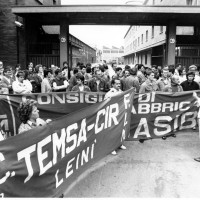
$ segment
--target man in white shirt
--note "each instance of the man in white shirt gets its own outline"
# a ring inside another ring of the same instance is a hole
[[[13,89],[13,93],[16,94],[28,94],[32,93],[32,86],[29,80],[24,80],[25,73],[23,71],[19,71],[16,76],[17,76],[17,80],[13,82],[12,87]]]
[[[112,79],[111,81],[111,85],[113,87],[109,89],[111,90],[107,92],[104,99],[107,99],[117,95],[121,93],[123,91],[119,88],[121,88],[121,83],[120,79],[116,78],[117,79]],[[127,148],[123,145],[122,144],[119,148],[124,150]],[[117,154],[116,150],[115,150],[110,154],[115,155]]]

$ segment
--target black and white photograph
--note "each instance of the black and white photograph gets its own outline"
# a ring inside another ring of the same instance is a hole
[[[0,198],[7,198],[137,198],[200,198],[200,46],[200,0],[0,0]]]

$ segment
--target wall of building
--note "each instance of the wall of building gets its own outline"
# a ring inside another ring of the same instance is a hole
[[[45,5],[60,5],[61,3],[61,1],[59,0],[14,0],[18,3],[15,3],[19,5],[30,6],[37,6],[42,5],[40,6]]]
[[[124,53],[124,48],[122,47],[118,48],[114,47],[111,48],[103,47],[102,52],[102,60],[104,60],[108,63],[116,62],[119,63],[123,63],[124,61],[123,57]]]
[[[0,1],[0,61],[1,59],[4,63],[4,65],[15,65],[17,62],[17,45],[16,41],[17,29],[14,22],[15,22],[16,18],[15,15],[13,15],[11,11],[11,7],[16,5],[16,2],[12,0],[8,0],[6,1]]]
[[[159,45],[165,43],[166,35],[166,27],[164,26],[132,26],[125,38],[125,55],[131,54],[139,51],[143,51],[145,49],[150,48],[154,45]]]
[[[178,5],[200,5],[200,0],[148,0],[147,2],[146,0],[146,5],[173,5],[171,6]]]
[[[29,40],[33,41],[35,39],[36,39],[35,35],[38,30],[36,29],[39,27],[35,27],[34,22],[27,22],[21,18],[13,14],[11,10],[12,7],[18,5],[23,6],[56,5],[60,5],[60,0],[5,0],[7,1],[1,0],[0,3],[0,60],[2,60],[3,61],[5,66],[9,65],[14,66],[18,63],[20,63],[24,69],[26,67],[27,59],[26,50],[27,52],[27,46],[26,42],[28,38]],[[20,28],[16,26],[15,21],[17,21],[21,22],[24,26],[24,27]],[[24,28],[26,25],[26,27],[30,25],[31,23],[31,30],[28,28],[26,33]]]
[[[143,57],[144,52],[153,48],[157,46],[160,46],[162,50],[163,48],[163,44],[167,43],[166,42],[166,26],[131,26],[126,34],[124,39],[125,47],[125,55],[124,59],[126,64],[134,64],[142,62],[142,64],[145,64],[144,59],[145,61],[148,60],[146,65],[151,65],[151,62],[153,60],[148,58],[151,54],[147,54],[148,59],[145,60]],[[190,5],[200,5],[200,0],[172,0],[174,1],[168,0],[146,0],[144,5],[168,5],[172,6],[179,5],[185,5],[183,6]],[[176,28],[176,32],[177,36],[194,36],[195,34],[196,27],[182,27],[177,26]],[[154,58],[153,61],[159,62],[160,61],[162,56],[164,57],[164,52],[157,53],[158,58]],[[136,59],[135,58],[135,54],[137,54]]]

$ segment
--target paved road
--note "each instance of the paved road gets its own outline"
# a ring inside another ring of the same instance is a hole
[[[151,198],[157,197],[168,198],[196,198],[200,197],[200,164],[192,159],[195,157],[200,156],[200,141],[197,132],[190,131],[179,133],[175,139],[171,137],[166,140],[159,139],[149,140],[143,143],[126,141],[127,150],[119,150],[117,156],[109,155],[97,163],[82,175],[71,190],[65,192],[65,197],[74,197],[78,198],[83,197],[87,198],[94,197],[102,198],[107,197],[124,197],[122,198],[131,197],[138,198],[142,197]]]

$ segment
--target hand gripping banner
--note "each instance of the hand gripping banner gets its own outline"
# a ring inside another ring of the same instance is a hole
[[[76,179],[80,175],[94,163],[107,155],[121,145],[123,140],[128,136],[130,129],[130,124],[131,110],[133,98],[133,90],[128,90],[120,95],[92,105],[75,112],[68,114],[56,119],[44,126],[37,127],[23,133],[7,139],[0,142],[0,195],[4,197],[59,197]]]

